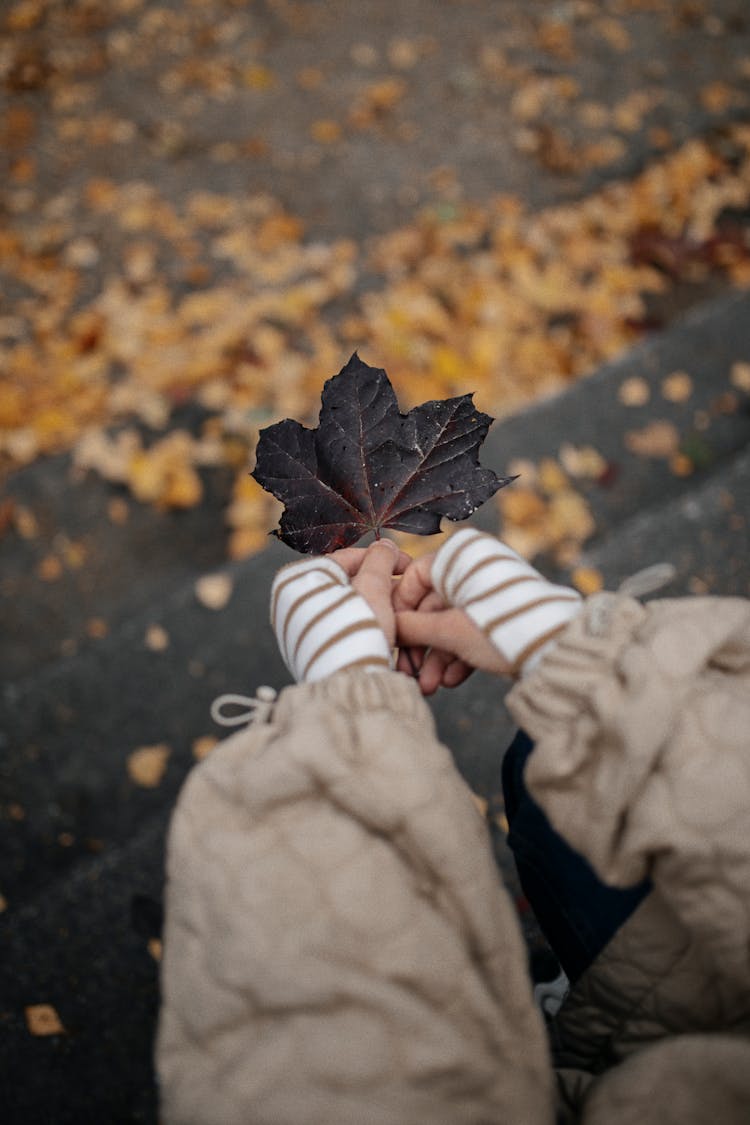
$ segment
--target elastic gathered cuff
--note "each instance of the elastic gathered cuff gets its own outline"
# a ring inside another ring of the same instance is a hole
[[[536,744],[523,773],[528,789],[568,844],[586,856],[602,880],[620,886],[631,885],[645,876],[644,857],[622,846],[617,828],[652,768],[652,762],[670,732],[674,706],[664,700],[664,685],[654,681],[648,652],[639,635],[649,612],[637,601],[607,593],[590,599],[562,633],[555,646],[529,675],[517,683],[506,698],[508,710]]]
[[[322,701],[342,710],[358,713],[383,710],[395,711],[406,720],[416,720],[426,724],[425,732],[434,732],[434,720],[415,680],[402,673],[383,669],[374,670],[362,667],[350,667],[337,672],[321,680],[293,685],[282,690],[274,709],[274,717],[282,721],[291,717],[295,712],[313,702]]]
[[[588,600],[582,609],[555,638],[554,645],[509,693],[506,701],[514,717],[532,737],[539,738],[546,730],[558,727],[562,719],[578,714],[584,701],[589,700],[597,682],[611,683],[615,664],[624,648],[631,643],[639,625],[646,619],[646,609],[636,600],[612,594],[602,594]]]

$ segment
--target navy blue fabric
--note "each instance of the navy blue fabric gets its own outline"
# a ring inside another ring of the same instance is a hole
[[[570,847],[552,827],[546,816],[530,795],[523,781],[524,766],[533,748],[533,742],[524,731],[519,731],[504,757],[502,777],[506,815],[509,825],[508,844],[513,852],[523,891],[549,944],[570,980],[575,981],[602,950],[651,889],[651,882],[647,879],[631,888],[619,889],[603,884],[585,859]]]

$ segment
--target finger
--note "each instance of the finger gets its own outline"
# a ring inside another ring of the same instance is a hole
[[[329,558],[338,563],[351,579],[355,576],[363,560],[365,552],[364,548],[351,547],[349,548],[343,548],[330,553]]]
[[[418,612],[426,612],[430,613],[445,610],[447,607],[441,596],[435,590],[430,590],[425,596],[416,608]]]
[[[461,625],[461,611],[456,609],[446,609],[438,612],[404,611],[397,612],[397,634],[401,647],[421,646],[451,651],[454,647],[455,641]]]
[[[474,670],[471,665],[460,659],[453,659],[443,671],[442,685],[446,688],[453,688],[458,686],[466,680],[471,675]]]
[[[395,543],[388,539],[380,539],[366,548],[359,564],[356,576],[360,582],[372,582],[380,588],[387,588],[390,593],[392,577],[396,571],[400,558],[401,553]]]
[[[418,675],[422,667],[427,649],[423,646],[407,646],[402,649],[407,655],[407,662],[412,670],[412,674]],[[419,613],[431,613],[444,610],[446,607],[441,597],[432,589],[425,596],[416,608]]]
[[[420,671],[419,678],[420,689],[424,695],[432,695],[442,684],[445,670],[454,660],[453,655],[438,649],[433,649],[428,652]]]
[[[356,575],[352,580],[352,588],[364,598],[369,604],[391,644],[395,644],[395,618],[392,606],[393,573],[399,562],[400,552],[394,543],[381,540],[368,547]]]
[[[369,548],[349,547],[351,548],[342,548],[333,552],[328,556],[338,563],[345,571],[350,579],[354,578],[359,572],[367,554]],[[372,547],[385,543],[390,544],[398,553],[396,562],[392,573],[396,575],[403,574],[412,561],[411,556],[400,550],[392,540],[384,538],[371,545]]]
[[[404,571],[400,581],[394,590],[394,607],[397,611],[416,609],[427,594],[433,590],[430,575],[434,553],[411,561],[410,565]]]
[[[418,677],[425,655],[426,649],[419,647],[408,647],[399,649],[396,667],[400,671],[411,677]]]

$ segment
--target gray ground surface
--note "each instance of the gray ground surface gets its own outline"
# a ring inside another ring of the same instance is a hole
[[[8,39],[2,64],[8,101],[36,111],[34,150],[39,170],[31,201],[15,186],[4,200],[21,225],[29,209],[76,189],[91,176],[123,173],[155,183],[166,198],[179,200],[198,186],[234,193],[268,191],[305,219],[313,236],[368,235],[409,220],[417,204],[518,192],[537,206],[582,195],[602,180],[641,168],[659,146],[714,129],[746,112],[750,21],[742,3],[481,3],[334,3],[80,5],[52,10],[47,20]],[[277,543],[257,558],[225,566],[221,506],[229,481],[209,473],[205,501],[192,512],[166,515],[136,504],[122,527],[104,518],[111,487],[95,479],[73,485],[66,455],[38,462],[10,478],[5,491],[36,512],[42,532],[38,540],[2,539],[3,644],[0,734],[0,889],[8,906],[0,917],[3,964],[0,991],[0,1116],[9,1123],[52,1125],[157,1121],[150,1053],[157,1003],[157,968],[147,942],[158,934],[165,826],[179,786],[193,763],[192,742],[212,731],[207,708],[217,693],[287,682],[265,618],[270,577],[289,554]],[[731,364],[750,361],[750,298],[721,292],[583,383],[493,427],[482,461],[501,471],[511,458],[556,455],[563,442],[594,444],[612,466],[606,480],[582,485],[598,527],[581,560],[601,571],[609,587],[651,561],[673,561],[678,574],[666,593],[747,594],[750,498],[748,395],[729,386]],[[500,754],[512,732],[498,685],[478,676],[433,703],[439,728],[471,785],[498,809]],[[597,168],[572,158],[593,137],[580,108],[586,101],[613,109],[645,87],[660,96],[640,128],[601,127],[622,140],[621,156]],[[97,93],[84,109],[129,123],[115,139],[58,143],[65,88],[76,81]],[[675,476],[665,458],[633,455],[625,436],[655,421],[669,421],[696,456],[691,476]],[[40,584],[34,571],[50,544],[61,536],[87,544],[90,564],[51,585]],[[524,120],[516,100],[525,81],[572,75],[582,91],[575,99],[552,98],[541,116]],[[134,747],[165,742],[172,748],[164,780],[154,791],[132,785],[124,765]],[[226,610],[216,614],[197,603],[193,584],[201,574],[226,566],[235,588]],[[364,128],[351,123],[373,82],[403,80],[403,94]],[[67,1033],[42,1039],[28,1034],[23,1009],[36,1002],[55,1005]],[[695,385],[688,400],[670,403],[660,393],[664,375],[689,369]],[[620,404],[618,388],[631,375],[647,380],[651,396],[639,407]],[[101,273],[118,253],[117,235],[91,225],[102,252]],[[157,623],[167,631],[170,646],[159,654],[145,648],[145,630]],[[323,119],[341,125],[337,143],[316,143],[310,127]],[[732,83],[732,99],[708,98],[701,91],[724,79]],[[92,639],[84,627],[94,616],[107,620],[108,636]],[[496,840],[502,875],[516,892],[509,856]],[[10,80],[25,58],[32,78]],[[540,936],[526,920],[529,945],[538,949]],[[184,59],[197,63],[185,80]]]
[[[132,597],[119,625],[103,640],[5,685],[1,785],[4,884],[11,904],[0,924],[6,949],[3,1018],[6,1029],[0,1059],[13,1121],[153,1121],[153,1090],[149,1083],[149,1043],[156,1011],[156,968],[147,951],[147,940],[158,932],[163,836],[169,809],[192,760],[192,740],[211,729],[207,709],[218,692],[287,682],[266,620],[268,587],[274,571],[289,555],[277,544],[258,558],[229,566],[235,592],[226,610],[216,614],[195,599],[192,576],[182,569],[174,582],[156,579],[146,598]],[[589,497],[601,513],[602,534],[590,543],[585,558],[602,570],[611,587],[645,563],[673,561],[678,575],[665,594],[685,594],[697,580],[713,592],[747,595],[750,412],[716,416],[712,464],[687,481],[665,476],[653,465],[648,473],[623,448],[623,436],[632,424],[632,408],[613,413],[610,405],[623,378],[646,371],[657,389],[661,374],[686,357],[704,377],[696,393],[709,401],[724,388],[727,361],[747,349],[748,298],[731,297],[715,303],[565,395],[498,425],[487,444],[487,463],[517,447],[529,454],[578,432],[608,431],[604,446],[622,467],[613,485]],[[499,755],[513,733],[498,684],[478,675],[456,692],[438,697],[434,707],[439,729],[467,779],[499,812]],[[133,746],[165,742],[174,748],[160,788],[150,791],[128,784],[123,764]],[[43,999],[56,1005],[68,1034],[42,1041],[27,1035],[22,1014],[26,1002]],[[144,648],[145,629],[156,622],[168,630],[169,652],[155,655]],[[46,476],[48,500],[58,495],[65,465],[58,462]],[[498,859],[508,885],[517,892],[508,853],[496,837]],[[539,935],[526,917],[530,949],[539,949]],[[115,568],[133,561],[123,542]],[[30,474],[36,488],[43,487],[40,471]],[[15,819],[12,810],[20,803],[24,819]],[[43,1073],[44,1087],[30,1078]]]

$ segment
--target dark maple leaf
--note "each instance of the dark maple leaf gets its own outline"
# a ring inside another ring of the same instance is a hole
[[[312,431],[290,418],[261,430],[253,478],[286,505],[276,536],[299,552],[323,554],[354,543],[365,534],[389,528],[425,535],[438,533],[442,515],[456,521],[466,518],[512,478],[501,478],[478,464],[478,451],[493,419],[474,408],[471,394],[424,403],[403,415],[385,370],[367,366],[355,353],[340,373],[324,384],[318,428]]]

